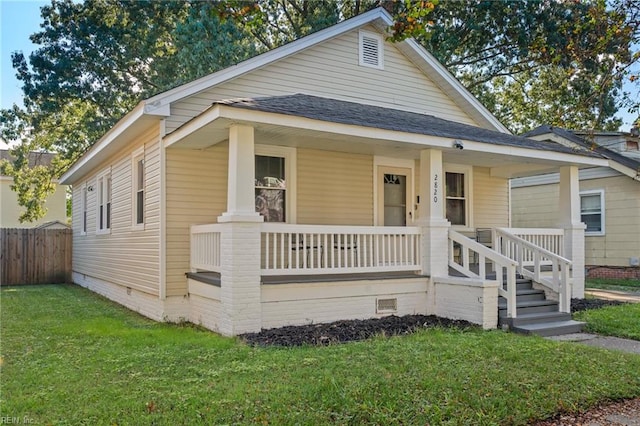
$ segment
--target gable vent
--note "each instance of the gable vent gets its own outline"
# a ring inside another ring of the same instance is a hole
[[[359,65],[364,66],[371,67],[379,69],[383,69],[383,42],[382,37],[378,34],[360,31],[359,36]]]

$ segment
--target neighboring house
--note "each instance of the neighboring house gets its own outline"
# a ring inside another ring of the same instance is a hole
[[[8,176],[0,176],[0,228],[26,228],[35,227],[52,221],[67,222],[66,211],[66,185],[57,185],[56,190],[51,196],[47,198],[45,205],[47,212],[45,216],[37,221],[31,222],[20,223],[19,217],[25,209],[18,204],[17,194],[10,188],[13,183],[13,178]],[[32,152],[29,157],[30,167],[38,165],[49,166],[55,154]],[[0,150],[0,160],[4,160],[13,161],[8,150]]]
[[[581,219],[587,226],[585,233],[585,261],[588,277],[640,278],[640,153],[638,149],[638,136],[631,133],[613,132],[577,132],[549,126],[542,126],[524,135],[531,138],[576,149],[591,149],[609,159],[610,167],[599,167],[580,170],[580,197]],[[558,207],[557,197],[559,177],[557,173],[512,180],[512,224],[517,227],[546,227],[554,225]]]
[[[394,22],[383,9],[376,9],[229,68],[147,99],[125,116],[64,174],[61,182],[73,185],[73,280],[151,318],[170,321],[184,319],[230,336],[285,325],[418,313],[465,319],[493,329],[500,322],[523,325],[528,313],[524,296],[559,298],[559,303],[543,299],[548,321],[563,320],[567,330],[575,325],[568,320],[569,298],[583,296],[583,230],[578,207],[578,169],[609,164],[602,156],[511,135],[442,65],[412,39],[393,44],[386,41],[385,30]],[[513,234],[509,231],[509,179],[551,169],[561,172],[561,228]],[[547,286],[542,290],[516,288],[516,271],[536,281],[530,287]],[[493,230],[492,249],[476,242],[477,230]],[[547,236],[546,250],[527,242],[541,233]],[[557,273],[545,277],[538,266],[549,262]]]

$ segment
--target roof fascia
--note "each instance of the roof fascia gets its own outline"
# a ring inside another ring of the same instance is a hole
[[[484,119],[486,123],[492,126],[494,130],[504,133],[511,134],[509,130],[456,79],[438,60],[414,39],[403,40],[402,44],[406,45],[422,59],[430,71],[434,71],[439,77],[438,81],[446,86],[444,89],[450,88],[457,93],[478,116]]]
[[[237,64],[155,96],[144,101],[147,113],[151,113],[156,109],[166,108],[171,103],[199,92],[244,74],[301,51],[315,45],[367,24],[381,21],[387,26],[394,24],[393,18],[383,8],[377,8],[372,10],[282,46]]]
[[[114,140],[120,136],[133,124],[145,115],[144,104],[141,102],[120,120],[104,135],[78,160],[60,177],[60,182],[63,184],[72,184],[70,178],[82,169],[85,164],[98,155]]]
[[[609,164],[611,168],[635,180],[640,182],[640,170],[634,170],[631,168],[621,164],[615,161],[616,160],[609,159]]]

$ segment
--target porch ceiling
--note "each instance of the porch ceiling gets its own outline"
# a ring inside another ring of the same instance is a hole
[[[407,159],[419,159],[421,150],[433,148],[442,150],[444,162],[491,168],[492,175],[502,177],[520,177],[555,171],[562,165],[574,165],[581,167],[607,166],[607,160],[588,153],[579,154],[574,151],[546,149],[548,144],[468,126],[461,129],[468,132],[477,131],[484,138],[496,135],[496,142],[483,142],[473,135],[465,137],[453,137],[446,134],[434,135],[427,130],[421,132],[403,131],[399,125],[392,129],[324,120],[291,114],[290,112],[272,112],[231,106],[232,102],[217,104],[165,137],[165,146],[180,149],[205,149],[228,139],[228,129],[231,124],[238,123],[254,126],[256,143],[263,144],[382,156]],[[410,114],[412,119],[421,115],[394,110],[392,114]],[[465,149],[454,149],[454,140],[461,141]],[[460,124],[438,119],[456,127],[460,136]],[[367,108],[374,108],[387,112],[386,108],[363,106]],[[523,144],[528,146],[517,146],[519,140],[525,140]],[[504,138],[507,142],[502,143],[498,140]]]

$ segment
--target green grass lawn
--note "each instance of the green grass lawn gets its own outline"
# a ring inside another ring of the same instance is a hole
[[[33,424],[165,425],[218,424],[387,424],[516,425],[547,417],[559,411],[582,409],[605,400],[640,396],[640,356],[507,333],[474,329],[463,331],[436,329],[405,336],[323,347],[279,348],[255,348],[195,327],[154,323],[77,286],[53,285],[2,289],[1,332],[1,386],[0,415],[32,420]]]
[[[602,289],[607,290],[614,290],[634,292],[640,292],[640,280],[636,279],[616,279],[592,278],[588,278],[585,282],[585,287],[590,288]]]
[[[587,322],[586,331],[594,333],[631,339],[640,340],[640,303],[612,306],[599,309],[576,312],[573,317],[578,320]]]

